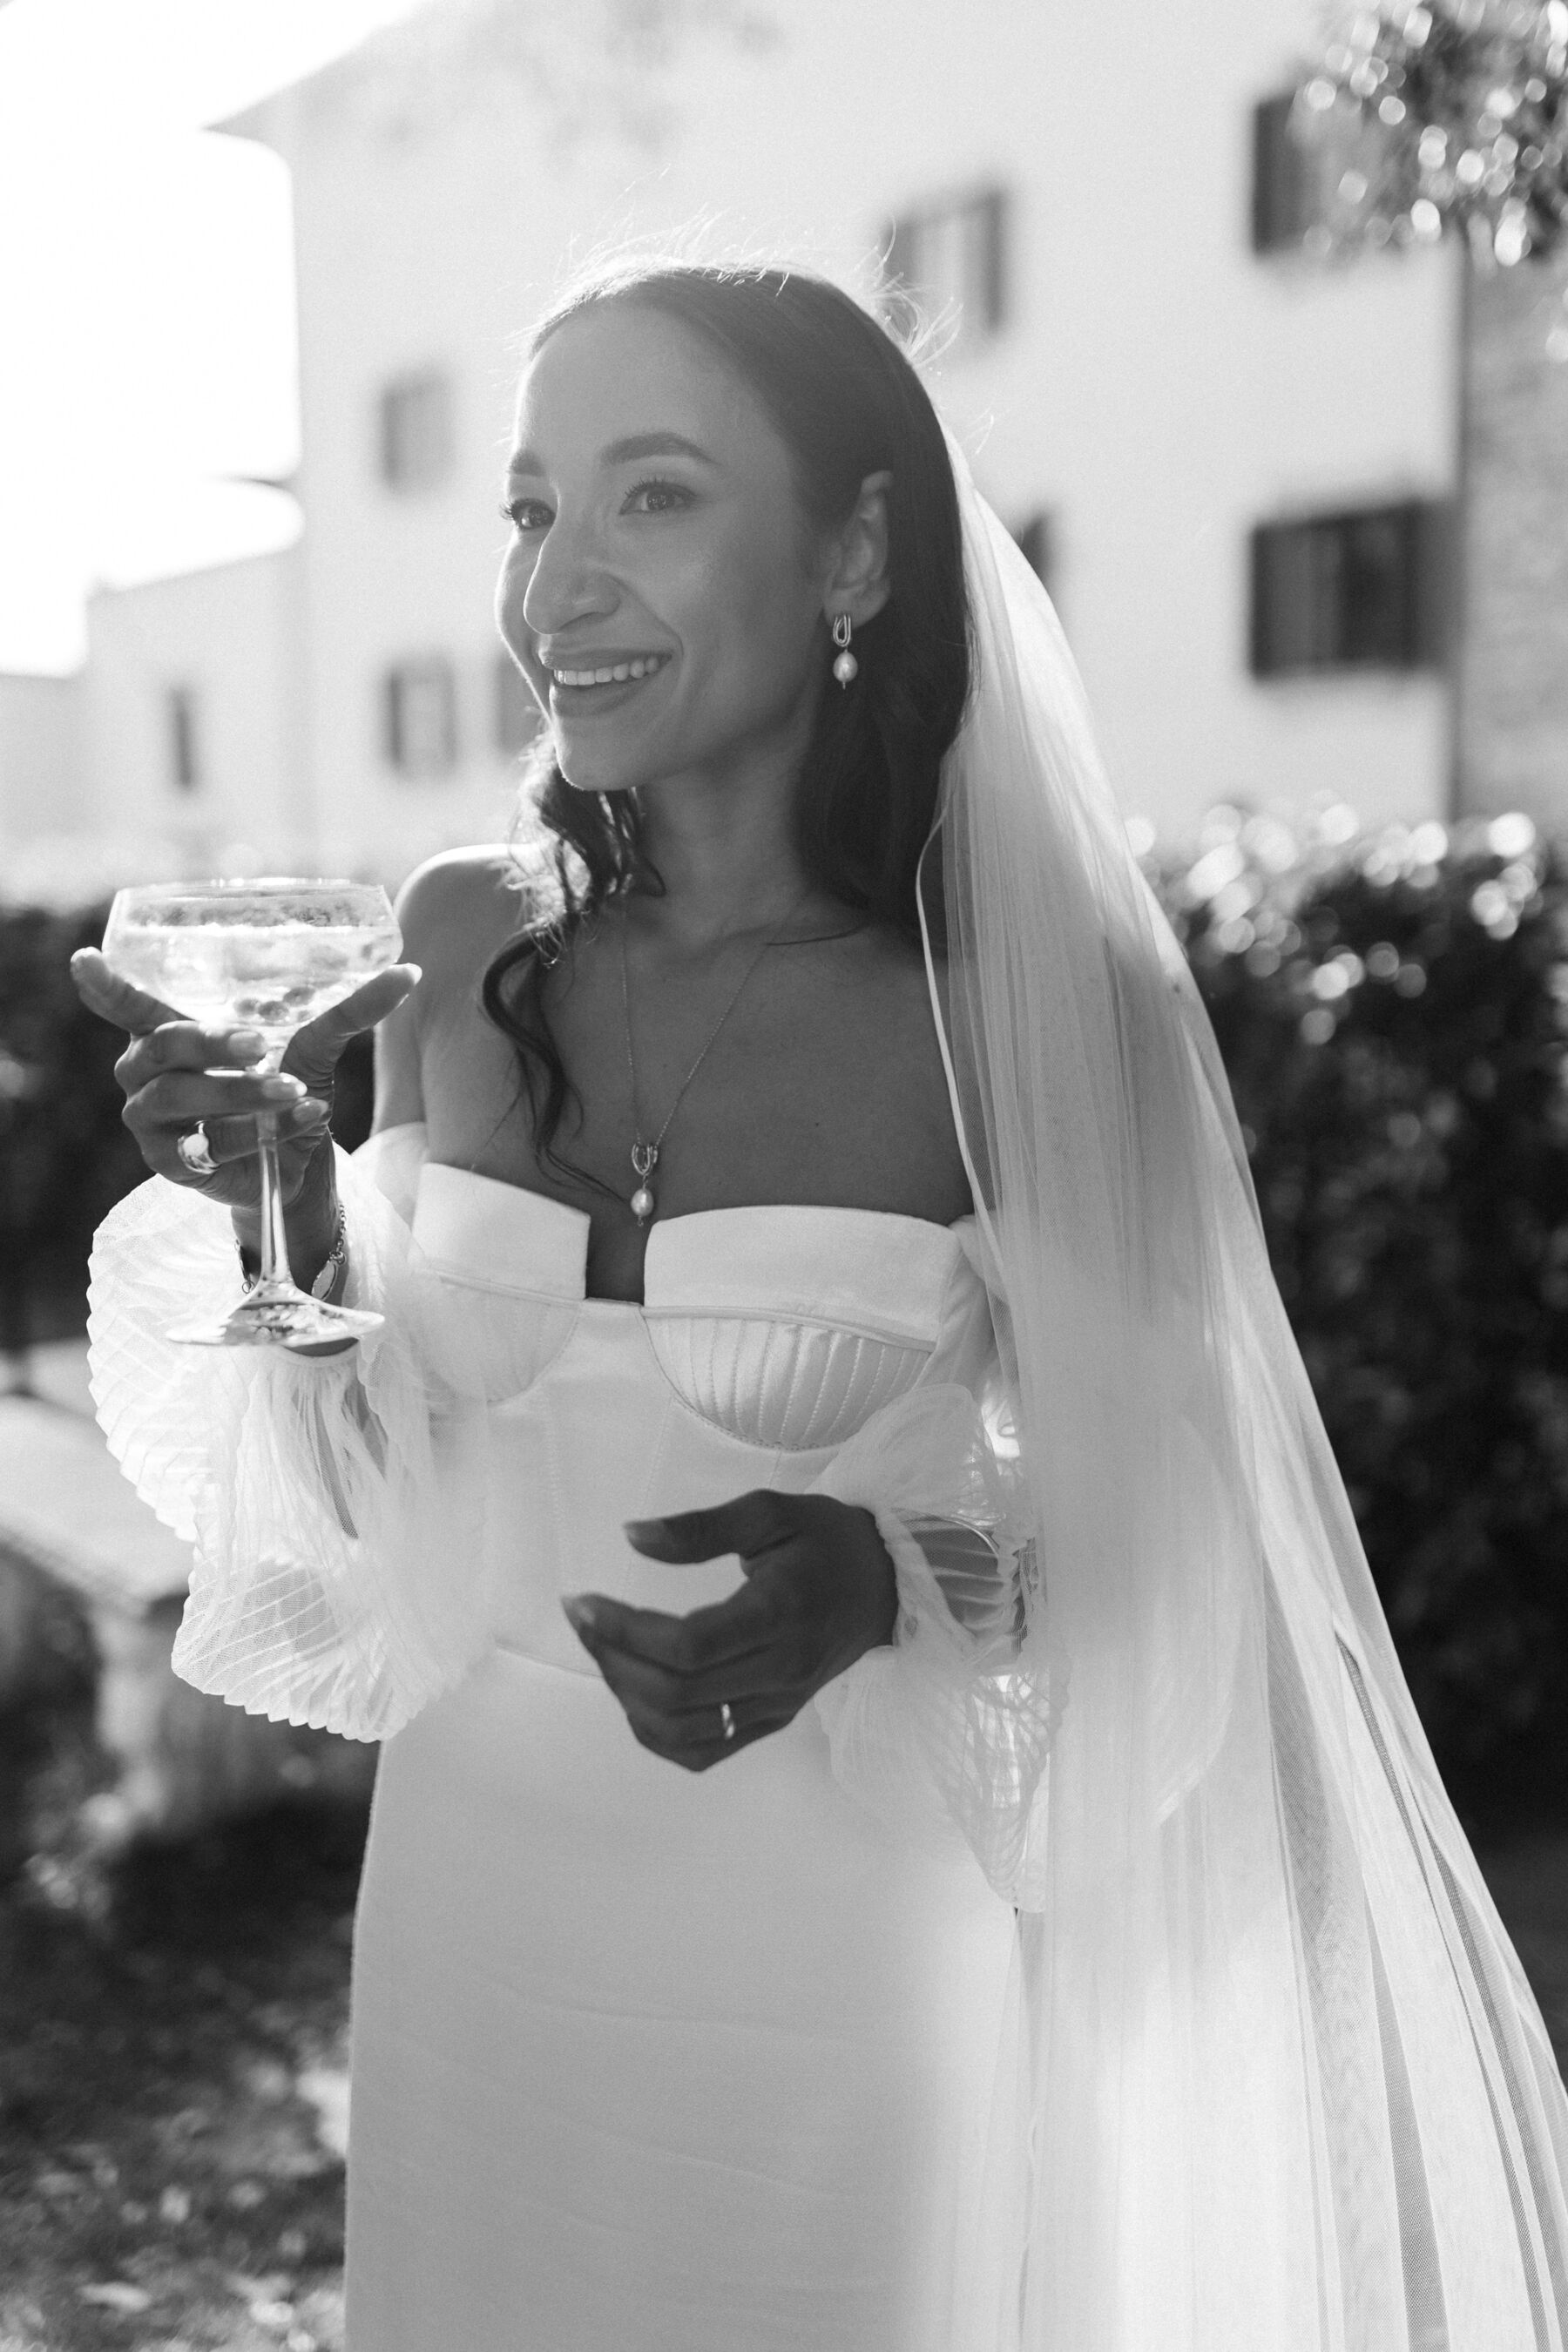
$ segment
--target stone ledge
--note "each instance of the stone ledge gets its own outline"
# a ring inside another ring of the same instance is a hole
[[[134,1616],[184,1591],[189,1581],[191,1550],[142,1504],[110,1456],[96,1424],[58,1404],[16,1394],[0,1398],[0,1539],[92,1604],[116,1607]]]

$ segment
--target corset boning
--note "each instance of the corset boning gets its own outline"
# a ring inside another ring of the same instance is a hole
[[[687,1406],[699,1416],[747,1444],[772,1449],[807,1451],[842,1444],[875,1412],[913,1386],[931,1350],[827,1326],[747,1318],[658,1315],[647,1318],[648,1339],[667,1379]]]

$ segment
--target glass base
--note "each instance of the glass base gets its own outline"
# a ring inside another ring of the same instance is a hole
[[[279,1346],[302,1354],[339,1353],[381,1326],[384,1318],[379,1314],[331,1306],[303,1292],[289,1282],[279,1281],[268,1284],[257,1283],[226,1318],[187,1324],[169,1330],[168,1339],[179,1344],[215,1347]]]

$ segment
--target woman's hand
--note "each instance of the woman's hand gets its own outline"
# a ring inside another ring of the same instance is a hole
[[[644,1556],[672,1563],[698,1562],[737,1552],[746,1582],[724,1601],[679,1616],[629,1607],[595,1593],[572,1597],[563,1603],[567,1616],[625,1711],[638,1742],[666,1759],[698,1772],[787,1724],[813,1695],[868,1649],[890,1640],[898,1608],[894,1569],[870,1511],[829,1498],[757,1490],[715,1507],[627,1525],[627,1538]],[[721,1706],[729,1706],[734,1737],[726,1738]]]
[[[150,1170],[177,1184],[193,1187],[240,1214],[254,1216],[258,1207],[256,1117],[267,1111],[277,1116],[281,1186],[285,1208],[299,1198],[315,1162],[330,1160],[329,1129],[336,1065],[351,1038],[382,1020],[406,996],[420,976],[416,965],[394,965],[298,1032],[289,1044],[279,1076],[262,1078],[247,1066],[260,1059],[264,1045],[256,1032],[206,1030],[119,976],[98,950],[84,949],[72,958],[72,977],[86,1005],[132,1036],[114,1073],[127,1098],[122,1115]],[[180,1159],[176,1144],[200,1121],[216,1172],[199,1176]]]

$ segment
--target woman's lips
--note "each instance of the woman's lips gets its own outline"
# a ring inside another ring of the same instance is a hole
[[[554,659],[545,665],[555,682],[572,687],[606,686],[653,674],[670,658],[667,652],[605,652],[597,654],[585,653],[574,659]]]
[[[658,677],[668,666],[669,656],[661,656],[653,668],[639,676],[587,684],[567,683],[552,670],[549,673],[551,709],[574,718],[616,710]],[[571,666],[563,664],[570,676],[578,674]],[[584,674],[589,667],[584,662],[581,669]],[[612,666],[601,663],[601,668]]]

